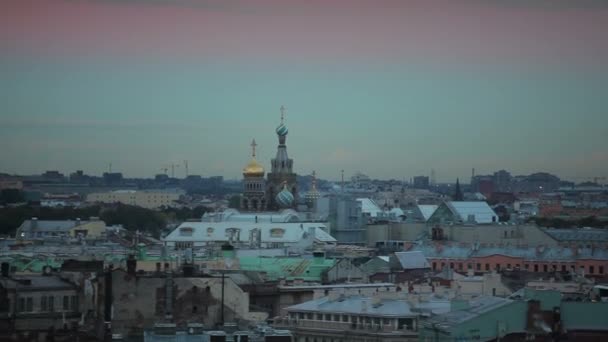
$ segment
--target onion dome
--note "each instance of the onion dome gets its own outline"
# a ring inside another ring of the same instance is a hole
[[[282,136],[286,136],[288,133],[288,129],[282,122],[276,129],[276,131],[277,135]]]
[[[265,172],[265,171],[262,165],[257,162],[255,158],[252,158],[251,160],[246,166],[243,170],[243,175],[247,177],[263,177]]]
[[[280,111],[281,109],[281,121],[280,125],[276,128],[276,133],[281,137],[283,137],[287,135],[288,133],[288,128],[284,125],[284,121],[285,111],[286,110],[284,106],[281,106]]]
[[[317,189],[316,186],[316,172],[313,171],[312,177],[313,175],[311,189],[309,190],[305,196],[305,200],[306,204],[312,207],[317,199],[320,198],[320,194]]]
[[[278,205],[282,208],[288,208],[292,206],[294,202],[294,197],[292,193],[288,190],[285,184],[284,183],[282,191],[278,193],[275,199]]]
[[[258,163],[255,158],[256,154],[255,150],[257,145],[255,141],[255,139],[253,139],[251,144],[252,150],[252,158],[250,161],[243,170],[243,175],[246,177],[263,177],[265,172],[264,169],[261,164]]]

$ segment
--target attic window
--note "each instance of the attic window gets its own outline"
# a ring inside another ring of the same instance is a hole
[[[210,236],[213,234],[214,230],[214,228],[210,227],[208,227],[207,230],[207,235]]]
[[[270,237],[275,238],[280,238],[284,236],[285,230],[281,228],[272,228],[270,231]]]
[[[180,232],[179,230],[180,236],[192,236],[193,234],[193,228],[189,227],[180,228]]]

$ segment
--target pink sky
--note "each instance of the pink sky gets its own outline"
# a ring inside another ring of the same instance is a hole
[[[0,17],[0,50],[18,56],[39,56],[55,58],[122,58],[174,60],[256,62],[318,62],[379,64],[385,62],[404,63],[425,61],[454,64],[463,63],[482,63],[486,64],[521,63],[568,65],[604,66],[608,58],[608,5],[603,8],[584,6],[577,8],[538,8],[525,5],[501,6],[492,1],[338,1],[240,0],[232,1],[174,0],[154,5],[141,1],[100,0],[15,0],[3,5]],[[558,5],[566,0],[554,0]]]

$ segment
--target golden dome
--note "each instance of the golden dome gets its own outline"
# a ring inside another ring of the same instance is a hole
[[[252,158],[251,160],[246,166],[243,170],[243,175],[246,176],[264,176],[264,172],[265,172],[264,168],[254,159],[256,158]]]

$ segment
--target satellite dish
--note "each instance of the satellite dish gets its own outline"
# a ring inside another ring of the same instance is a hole
[[[47,275],[47,276],[51,274],[52,270],[51,266],[47,266],[49,265],[43,267],[43,275]]]

